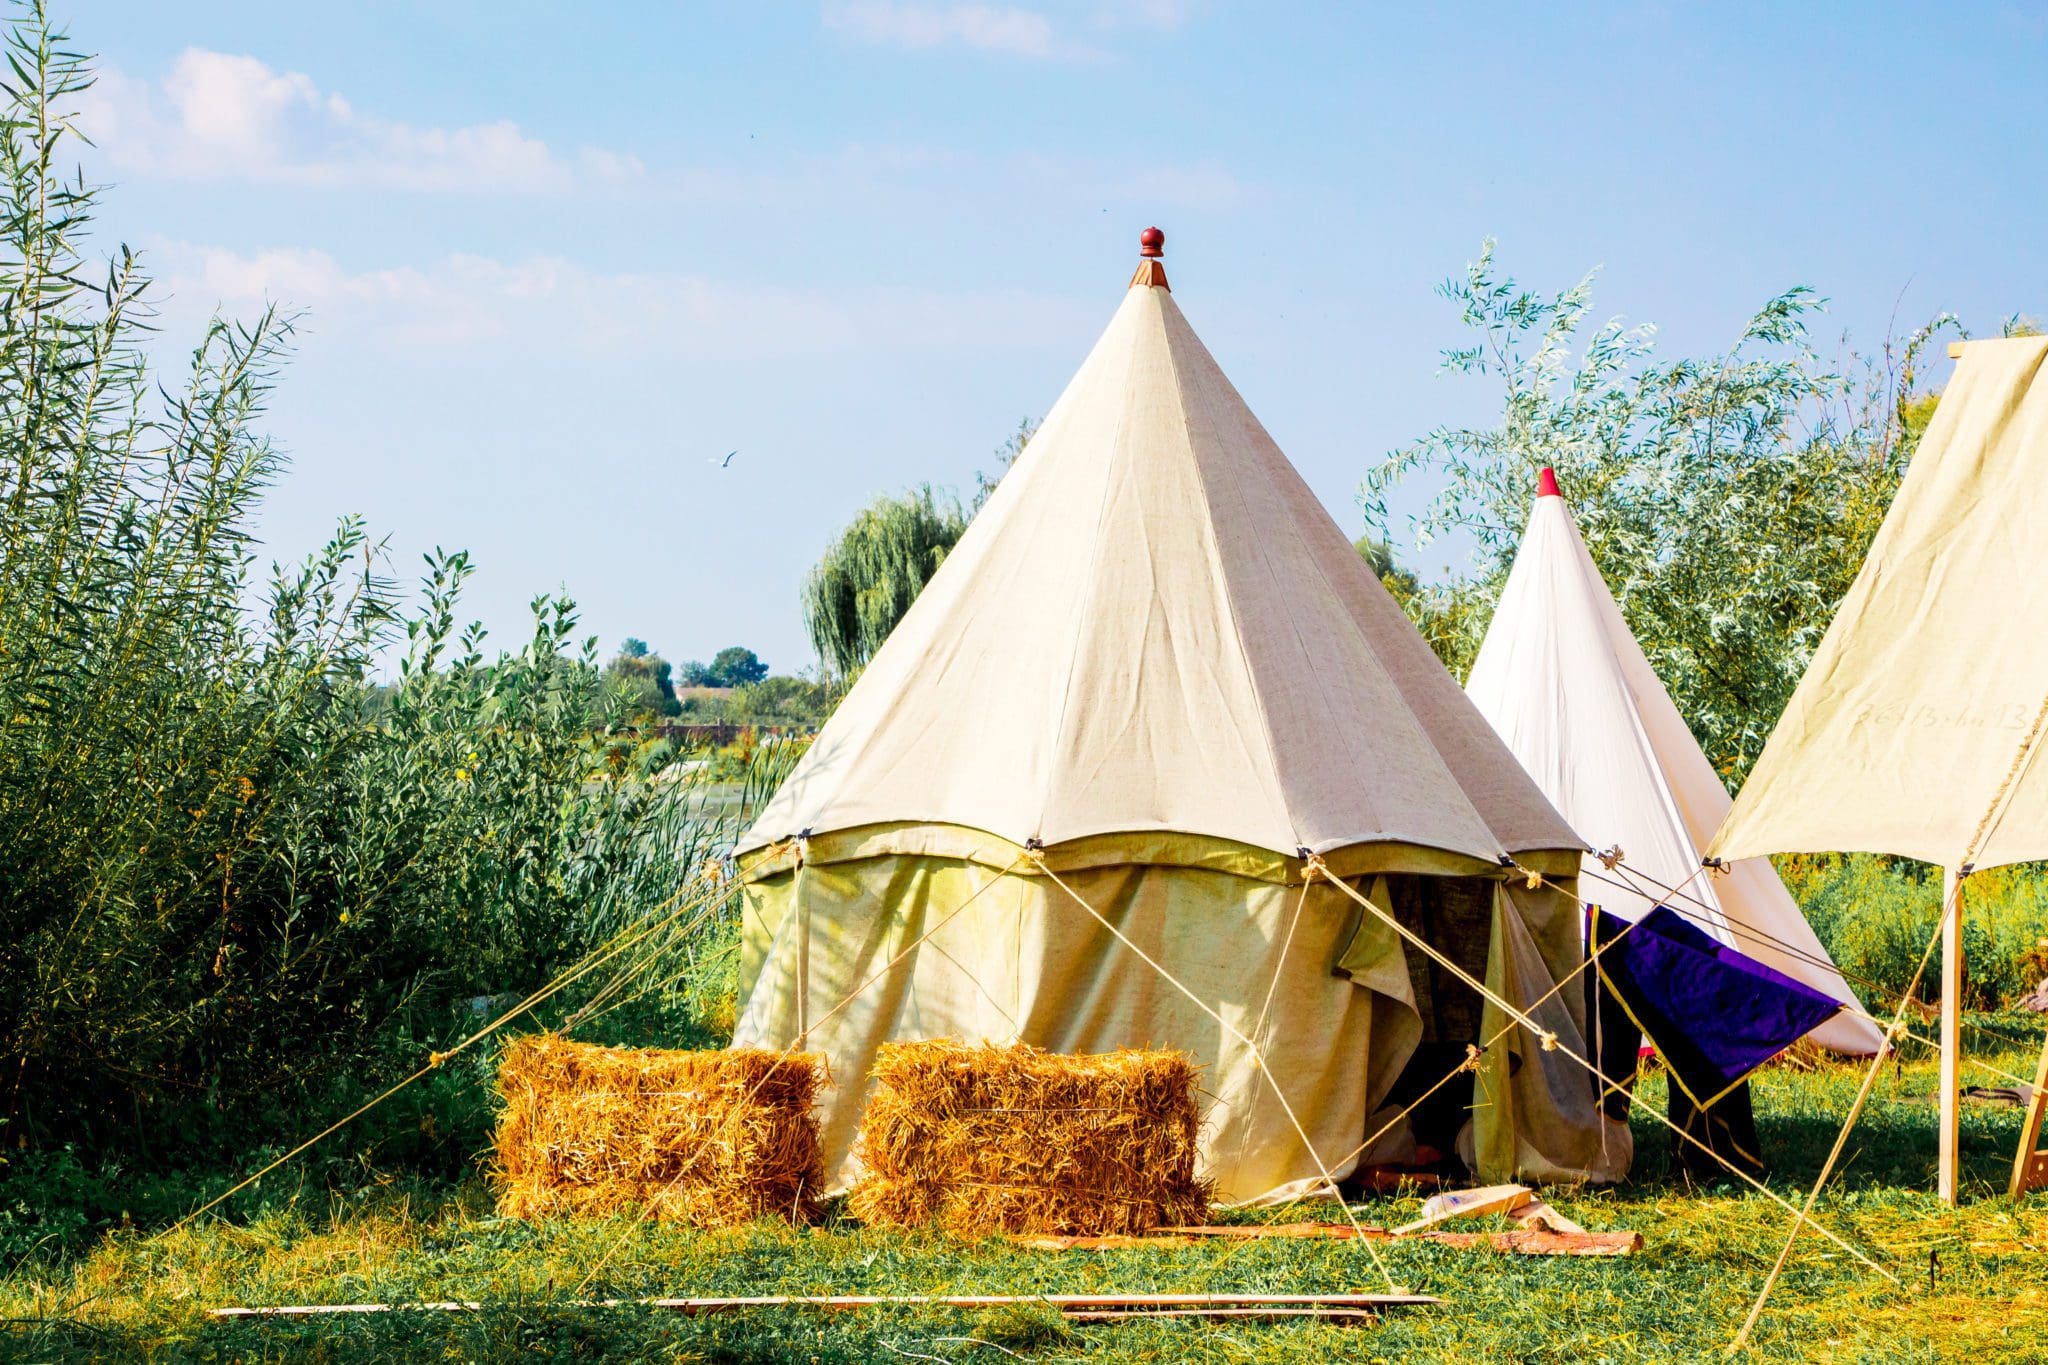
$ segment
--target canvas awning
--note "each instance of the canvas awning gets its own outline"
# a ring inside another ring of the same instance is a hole
[[[1782,851],[1871,851],[1907,856],[1953,869],[2048,858],[2048,768],[2038,758],[2048,683],[2048,575],[2042,572],[2042,537],[2048,533],[2048,337],[1970,342],[1921,442],[1871,550],[1762,755],[1708,852],[1731,860]]]

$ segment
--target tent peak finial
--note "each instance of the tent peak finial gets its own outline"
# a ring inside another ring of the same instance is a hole
[[[1545,466],[1538,472],[1538,497],[1561,497],[1561,492],[1553,467]]]
[[[1139,272],[1130,277],[1130,289],[1162,289],[1173,294],[1175,288],[1165,282],[1165,266],[1159,265],[1159,258],[1165,255],[1165,234],[1156,227],[1147,227],[1139,236]]]
[[[1155,287],[1170,290],[1162,263],[1165,235],[1158,226],[1147,226],[1139,235],[1141,259],[1131,281],[1131,287]]]

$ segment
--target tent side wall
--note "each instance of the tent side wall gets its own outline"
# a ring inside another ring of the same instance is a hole
[[[797,1040],[828,1057],[832,1082],[819,1099],[828,1166],[838,1187],[854,1175],[848,1159],[876,1047],[895,1038],[1021,1041],[1069,1054],[1161,1045],[1188,1050],[1204,1069],[1204,1169],[1226,1201],[1286,1197],[1319,1183],[1319,1158],[1340,1175],[1353,1168],[1363,1139],[1395,1114],[1385,1100],[1421,1036],[1406,944],[1335,886],[1259,874],[1288,861],[1223,841],[1142,836],[1119,855],[1112,839],[1048,853],[1063,882],[1172,976],[1152,970],[1013,846],[970,832],[931,827],[814,840],[809,858],[757,857],[747,865],[738,1045],[782,1049]],[[1483,1178],[1608,1179],[1627,1169],[1626,1132],[1601,1131],[1587,1074],[1516,1028],[1486,1055],[1477,1080],[1474,1144]],[[1480,957],[1489,987],[1526,1009],[1576,966],[1581,952],[1575,900],[1500,880],[1498,871],[1429,851],[1391,846],[1370,851],[1375,868],[1333,868],[1363,891],[1385,867],[1494,877],[1491,937]],[[1537,1007],[1537,1017],[1575,1052],[1586,1053],[1582,989],[1567,988]],[[1310,1153],[1272,1089],[1276,1083],[1315,1147]],[[1490,1006],[1482,1024],[1488,1035],[1510,1021]],[[1241,1035],[1258,1040],[1268,1066],[1263,1071]],[[1379,1153],[1398,1155],[1403,1126]],[[946,852],[889,850],[922,842]]]

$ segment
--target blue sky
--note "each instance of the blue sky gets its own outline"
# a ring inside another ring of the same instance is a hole
[[[1047,409],[1121,297],[1141,226],[1165,226],[1175,295],[1236,384],[1347,530],[1357,533],[1357,479],[1380,455],[1442,421],[1484,419],[1491,394],[1436,372],[1458,323],[1431,289],[1496,235],[1505,269],[1548,289],[1601,265],[1595,312],[1657,323],[1669,354],[1718,349],[1771,292],[1805,282],[1833,300],[1825,329],[1867,346],[1944,308],[1981,334],[2012,312],[2048,313],[2048,124],[2036,116],[2048,63],[2048,5],[1257,6],[1170,0],[1110,5],[872,0],[812,4],[240,3],[60,3],[57,12],[105,74],[88,103],[89,174],[112,183],[101,230],[145,249],[170,296],[163,322],[176,351],[215,307],[246,315],[270,298],[306,310],[301,347],[267,424],[295,462],[263,514],[270,552],[298,557],[344,512],[362,512],[408,576],[426,547],[468,547],[482,566],[468,604],[510,646],[534,592],[567,589],[607,647],[634,633],[679,660],[745,642],[781,671],[811,662],[796,603],[801,577],[831,533],[874,495],[927,480],[965,490],[1018,420]]]

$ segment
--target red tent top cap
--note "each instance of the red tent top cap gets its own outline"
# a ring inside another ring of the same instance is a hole
[[[1547,466],[1540,469],[1538,484],[1538,497],[1561,497],[1561,492],[1553,468]]]

